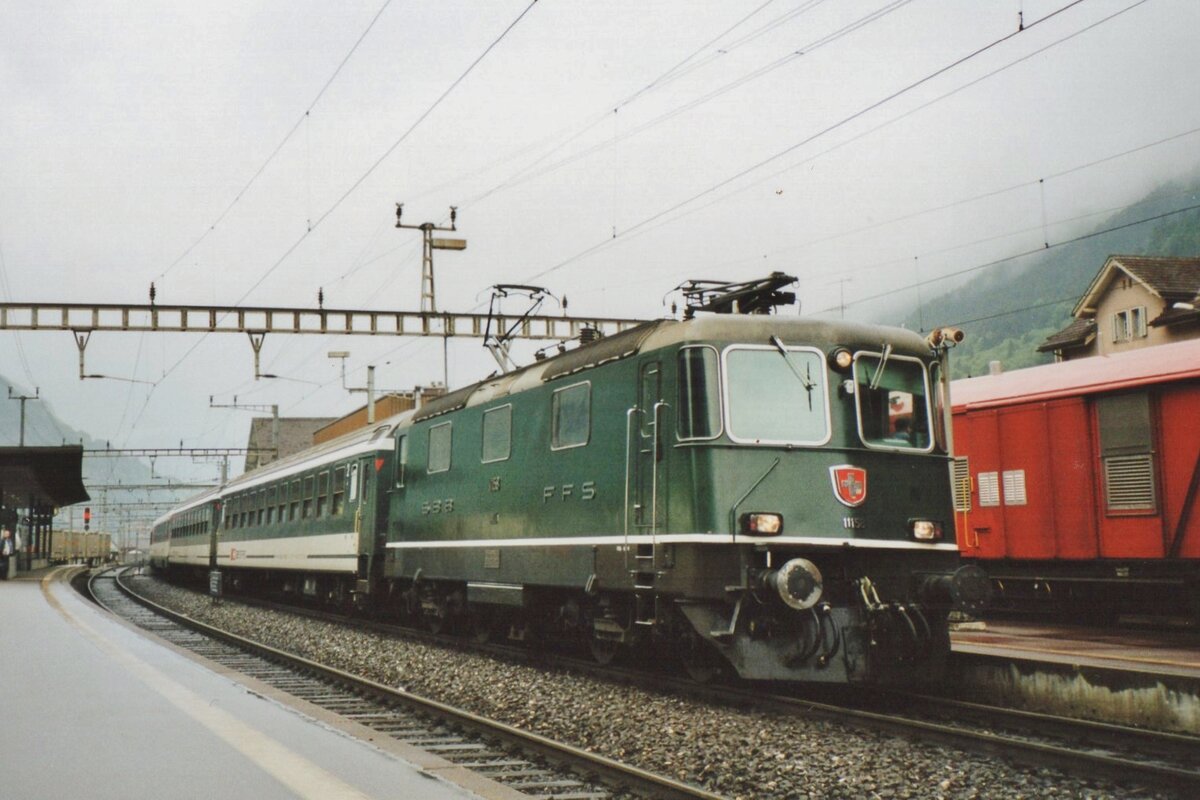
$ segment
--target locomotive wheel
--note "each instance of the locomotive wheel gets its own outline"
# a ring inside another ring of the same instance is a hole
[[[593,635],[589,639],[589,649],[593,658],[598,664],[606,666],[610,664],[614,659],[620,648],[620,643],[611,639],[599,638]]]

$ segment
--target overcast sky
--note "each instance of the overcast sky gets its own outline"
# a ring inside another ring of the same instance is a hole
[[[479,310],[492,283],[533,283],[568,296],[573,314],[659,317],[668,290],[687,278],[747,279],[778,269],[799,276],[803,313],[838,314],[843,291],[848,318],[872,313],[855,299],[895,288],[900,298],[915,281],[1069,236],[1161,182],[1195,171],[1200,136],[1188,135],[1116,159],[1111,157],[1200,127],[1200,4],[1191,0],[749,0],[742,2],[463,1],[89,2],[5,3],[0,38],[0,287],[5,301],[144,303],[154,281],[160,303],[314,306],[321,287],[328,307],[417,309],[420,289],[419,235],[393,228],[395,203],[405,201],[405,222],[444,221],[452,204],[469,249],[437,256],[439,309]],[[67,422],[123,446],[233,446],[244,444],[248,414],[208,409],[208,400],[278,403],[287,416],[337,415],[364,401],[343,391],[331,350],[350,350],[349,383],[362,386],[365,364],[375,363],[381,388],[405,388],[443,379],[440,341],[267,336],[262,369],[283,378],[254,381],[251,346],[242,336],[95,334],[87,348],[87,371],[136,380],[78,380],[78,353],[68,332],[0,334],[0,374],[40,393]],[[448,378],[453,387],[482,378],[495,367],[476,340],[451,341]]]

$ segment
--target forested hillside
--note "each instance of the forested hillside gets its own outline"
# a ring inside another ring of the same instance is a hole
[[[1200,203],[1200,180],[1164,186],[1097,226],[1087,238],[987,269],[977,278],[955,290],[925,301],[919,315],[915,308],[904,322],[911,329],[920,329],[920,321],[959,325],[968,335],[952,356],[955,377],[984,374],[990,361],[997,360],[1008,370],[1051,361],[1050,355],[1038,353],[1035,348],[1050,334],[1067,326],[1074,305],[1110,254],[1178,256],[1200,256],[1200,209],[1170,215],[1156,221],[1130,224]]]

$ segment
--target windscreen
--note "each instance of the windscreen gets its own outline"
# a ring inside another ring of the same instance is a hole
[[[766,348],[736,348],[726,351],[725,373],[730,438],[740,442],[790,444],[820,444],[827,440],[829,432],[825,367],[822,355],[809,350]]]

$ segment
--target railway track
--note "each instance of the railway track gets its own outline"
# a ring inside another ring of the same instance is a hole
[[[455,708],[355,676],[213,628],[140,597],[120,580],[121,569],[92,575],[87,590],[102,607],[173,644],[390,737],[415,746],[527,796],[552,797],[556,800],[603,800],[640,797],[688,800],[719,800],[717,795]]]
[[[1172,734],[1003,708],[941,697],[895,692],[845,692],[834,701],[727,685],[702,685],[686,680],[619,667],[597,665],[589,660],[542,652],[533,655],[522,649],[493,643],[481,644],[462,637],[431,634],[393,625],[359,621],[309,609],[299,609],[256,600],[251,604],[370,630],[512,659],[535,659],[540,666],[564,667],[598,678],[654,688],[726,706],[821,719],[1000,757],[1025,766],[1046,767],[1088,778],[1106,778],[1128,786],[1161,788],[1185,796],[1200,796],[1200,737]]]

